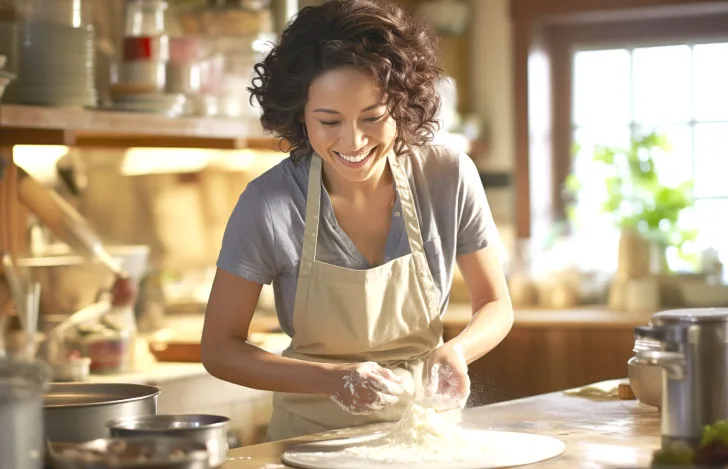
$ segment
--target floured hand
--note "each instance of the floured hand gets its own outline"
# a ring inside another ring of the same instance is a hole
[[[427,362],[427,368],[426,397],[435,398],[439,401],[446,402],[450,408],[464,408],[470,393],[471,382],[468,373],[468,367],[460,344],[451,345],[445,344],[434,351]]]
[[[362,363],[337,366],[336,372],[339,376],[340,382],[329,396],[332,400],[349,413],[357,415],[371,414],[399,401],[399,397],[404,391],[400,378],[391,371],[373,362]]]

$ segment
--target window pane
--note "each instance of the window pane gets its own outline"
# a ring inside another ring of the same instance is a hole
[[[578,180],[582,189],[579,193],[579,199],[576,214],[579,224],[590,225],[610,225],[610,220],[600,210],[607,194],[605,183],[605,178],[610,174],[605,174],[604,167],[592,161],[594,154],[594,150],[597,145],[626,148],[629,143],[630,127],[611,127],[580,128],[575,131],[573,138],[580,150],[574,158],[572,171]]]
[[[696,226],[698,229],[698,241],[701,246],[706,247],[713,247],[719,251],[723,264],[728,263],[728,236],[726,236],[725,215],[728,211],[728,199],[710,199],[708,200],[698,200],[695,205]]]
[[[686,122],[691,118],[690,102],[691,66],[690,47],[685,45],[674,46],[638,48],[633,51],[634,81],[634,120],[639,123]]]
[[[672,187],[691,180],[693,176],[692,138],[690,124],[685,124],[681,125],[667,125],[647,127],[643,125],[636,130],[641,136],[648,132],[656,132],[666,137],[671,148],[668,153],[664,154],[654,153],[653,157],[656,163],[659,176],[662,183]]]
[[[630,61],[629,52],[623,48],[614,50],[582,51],[576,53],[573,60],[574,72],[573,119],[576,126],[591,125],[626,125],[630,120],[631,99],[630,88]]]
[[[697,124],[695,128],[695,188],[697,197],[721,197],[728,196],[728,185],[726,181],[726,175],[728,175],[728,123],[713,123],[709,124]]]
[[[693,50],[694,72],[694,86],[695,106],[694,111],[695,119],[699,121],[714,120],[728,120],[728,42],[719,44],[712,44],[696,45]]]

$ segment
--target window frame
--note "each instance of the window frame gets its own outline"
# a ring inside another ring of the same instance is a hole
[[[600,0],[549,0],[511,0],[511,16],[513,20],[515,153],[516,236],[521,239],[542,237],[556,221],[565,220],[565,205],[562,195],[563,182],[571,171],[572,123],[572,50],[585,47],[600,48],[602,44],[631,46],[638,43],[691,42],[720,42],[728,36],[728,1],[660,0],[611,0],[609,8]],[[540,56],[546,65],[535,72],[529,64],[535,56]],[[548,115],[548,124],[533,122],[544,119],[543,113]],[[548,103],[548,110],[536,109],[544,102]]]

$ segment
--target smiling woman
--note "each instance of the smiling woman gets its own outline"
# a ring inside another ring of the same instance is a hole
[[[497,233],[475,164],[466,156],[431,144],[439,101],[434,87],[440,74],[429,30],[392,6],[384,7],[366,0],[329,0],[320,6],[303,9],[283,33],[280,42],[257,68],[250,95],[262,106],[262,125],[292,146],[291,156],[246,186],[230,218],[217,263],[218,269],[208,304],[202,341],[203,364],[217,378],[250,387],[275,391],[269,439],[281,439],[338,428],[399,419],[413,400],[447,402],[442,408],[463,406],[471,390],[466,365],[489,351],[503,339],[512,325],[512,308],[498,257]],[[291,346],[279,358],[247,343],[248,331],[262,285],[273,282],[276,310],[282,329],[292,337]],[[468,285],[474,317],[464,332],[443,345],[441,316],[447,308],[455,261]]]

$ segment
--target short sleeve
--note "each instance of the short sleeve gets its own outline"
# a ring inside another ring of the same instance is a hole
[[[264,284],[270,284],[277,273],[274,250],[275,241],[271,215],[269,207],[262,193],[252,182],[246,188],[240,196],[236,205],[228,221],[224,234],[221,248],[217,262],[217,267],[257,283]]]
[[[456,255],[458,256],[471,253],[480,250],[488,245],[495,232],[495,228],[492,215],[478,169],[470,157],[465,154],[460,154],[459,159],[458,204],[458,222]]]

